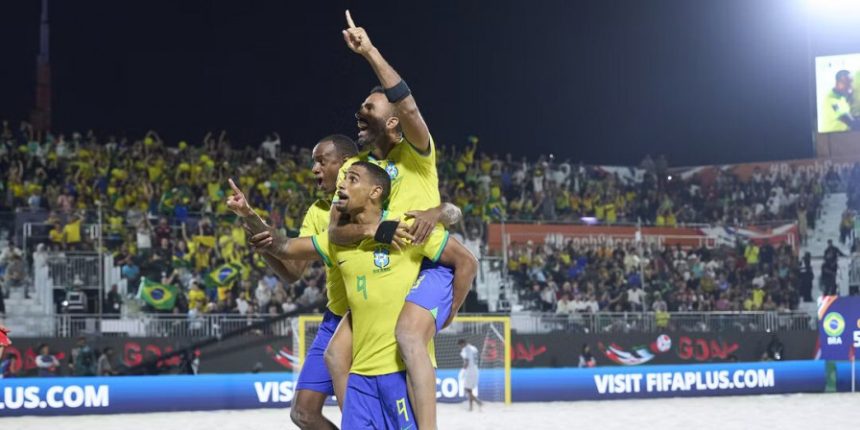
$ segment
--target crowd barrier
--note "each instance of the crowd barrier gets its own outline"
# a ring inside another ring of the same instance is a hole
[[[4,380],[0,394],[0,416],[41,415],[68,415],[273,408],[287,408],[294,397],[293,373],[269,373],[265,374],[246,374],[146,376],[72,378],[28,378]],[[574,368],[512,369],[512,395],[515,402],[590,400],[796,393],[821,393],[828,389],[828,363],[824,361],[789,361],[778,362],[650,366],[578,369]],[[440,402],[462,401],[463,397],[456,370],[444,370],[437,375],[437,396]],[[836,391],[850,391],[850,367],[844,362],[835,365]]]

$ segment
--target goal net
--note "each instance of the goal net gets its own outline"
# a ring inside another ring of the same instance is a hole
[[[511,402],[510,379],[510,316],[469,316],[457,316],[452,324],[434,337],[437,366],[437,401],[442,402],[455,402],[467,400],[463,387],[462,375],[463,361],[458,341],[462,339],[477,348],[479,372],[477,394],[482,401]],[[322,315],[300,315],[295,321],[293,350],[297,354],[296,375],[298,375],[307,350],[313,342],[322,319]]]

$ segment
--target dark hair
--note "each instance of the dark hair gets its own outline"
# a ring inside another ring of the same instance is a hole
[[[850,72],[847,70],[841,70],[836,73],[836,77],[835,77],[837,81],[845,77],[849,77],[850,76]]]
[[[364,168],[370,175],[371,179],[375,185],[381,186],[383,190],[381,198],[381,202],[386,202],[390,196],[391,188],[391,180],[389,174],[381,167],[373,163],[366,161],[357,161],[351,166],[359,166]]]
[[[358,152],[357,146],[353,140],[347,136],[340,134],[332,134],[334,135],[329,135],[319,140],[319,142],[330,142],[334,145],[337,156],[341,158],[348,158],[356,155]]]
[[[465,339],[462,338],[457,341],[458,346],[459,345],[465,345],[467,343]]]

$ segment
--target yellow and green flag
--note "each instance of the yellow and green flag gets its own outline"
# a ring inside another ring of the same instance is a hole
[[[226,263],[212,270],[205,279],[204,282],[207,288],[230,288],[240,278],[241,274],[242,266],[234,263]]]
[[[177,296],[179,293],[178,288],[172,285],[165,285],[146,279],[144,276],[141,280],[138,292],[138,297],[156,309],[161,310],[173,310]]]

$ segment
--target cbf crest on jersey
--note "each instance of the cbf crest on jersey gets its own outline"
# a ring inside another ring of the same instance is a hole
[[[390,270],[389,266],[390,262],[390,252],[388,248],[380,246],[380,247],[375,248],[373,255],[373,260],[374,264],[378,269],[374,269],[374,273],[382,272]]]
[[[398,177],[399,171],[394,162],[390,161],[388,161],[386,166],[384,166],[385,171],[389,174],[390,179],[393,181]]]

